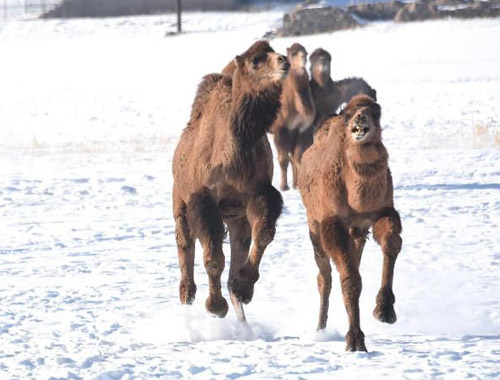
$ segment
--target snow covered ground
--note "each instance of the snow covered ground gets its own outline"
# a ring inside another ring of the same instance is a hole
[[[402,214],[404,247],[396,267],[395,287],[398,322],[392,326],[380,324],[371,317],[381,273],[381,252],[371,239],[366,247],[361,268],[364,287],[361,299],[362,324],[369,353],[344,353],[344,339],[347,323],[338,282],[334,282],[327,333],[315,333],[318,302],[316,271],[299,194],[294,190],[284,194],[285,210],[279,222],[277,236],[266,252],[252,303],[246,307],[249,326],[238,325],[232,309],[224,320],[210,318],[203,309],[208,284],[199,252],[196,261],[197,300],[192,308],[182,308],[178,301],[178,271],[171,206],[171,160],[176,141],[187,120],[197,83],[203,74],[220,70],[227,62],[280,21],[279,11],[247,14],[187,14],[184,36],[164,37],[173,27],[173,16],[160,16],[91,20],[10,22],[0,27],[0,380],[93,379],[97,380],[202,379],[324,379],[327,375],[339,379],[499,379],[500,373],[500,20],[440,21],[411,24],[378,23],[354,31],[271,41],[280,52],[297,40],[311,52],[321,45],[333,54],[333,77],[363,76],[377,91],[383,110],[384,139],[390,153],[395,186],[396,206]]]

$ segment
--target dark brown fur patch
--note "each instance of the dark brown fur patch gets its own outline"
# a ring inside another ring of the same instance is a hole
[[[281,105],[279,100],[281,88],[278,84],[258,94],[245,94],[239,102],[231,120],[231,129],[241,149],[249,149],[268,131],[275,119]]]
[[[257,185],[255,193],[255,200],[249,206],[247,211],[249,215],[266,215],[266,223],[274,225],[282,212],[283,204],[283,200],[280,192],[273,187],[269,182],[262,182]]]
[[[321,222],[321,240],[322,244],[326,251],[330,253],[335,252],[348,252],[349,248],[349,236],[348,231],[340,218],[336,216],[330,216]]]

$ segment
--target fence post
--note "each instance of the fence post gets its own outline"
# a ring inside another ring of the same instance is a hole
[[[176,0],[177,21],[177,32],[180,33],[181,33],[182,29],[181,24],[181,0]]]

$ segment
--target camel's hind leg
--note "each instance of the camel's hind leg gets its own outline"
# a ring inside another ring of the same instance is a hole
[[[257,187],[254,197],[250,200],[246,208],[247,218],[251,228],[251,233],[253,245],[247,261],[234,278],[232,289],[237,299],[246,304],[250,302],[253,296],[254,286],[259,277],[259,267],[264,251],[268,245],[274,238],[276,222],[281,213],[283,203],[281,195],[269,182],[261,182]]]
[[[233,283],[236,276],[247,261],[251,242],[251,228],[246,217],[226,221],[227,223],[230,238],[231,254],[231,260],[228,281],[228,288],[232,303],[235,309],[238,320],[243,322],[246,321],[242,302],[233,291]]]
[[[209,279],[209,296],[205,303],[207,310],[211,313],[220,317],[224,317],[227,313],[228,309],[228,305],[221,293],[221,276],[225,263],[224,256],[222,250],[222,245],[224,234],[224,228],[221,214],[207,189],[204,189],[199,192],[192,195],[191,199],[187,205],[187,220],[194,236],[199,239],[204,250],[204,263]]]
[[[319,270],[319,273],[317,277],[317,284],[320,295],[320,310],[317,330],[324,330],[326,327],[328,315],[329,303],[329,298],[331,290],[332,281],[330,259],[326,254],[321,246],[321,243],[318,236],[316,235],[310,230],[310,237],[313,247],[315,260]]]
[[[354,242],[350,236],[348,231],[341,219],[336,216],[331,216],[322,221],[321,226],[321,242],[323,247],[327,253],[334,261],[339,272],[344,303],[348,314],[349,326],[349,330],[346,336],[346,350],[351,351],[366,351],[364,340],[364,335],[360,327],[359,299],[362,287],[362,283],[358,268],[358,261],[354,254]]]
[[[402,245],[402,241],[400,234],[402,230],[400,217],[397,211],[392,208],[384,211],[380,218],[373,224],[373,236],[382,249],[384,257],[383,262],[382,284],[376,299],[376,306],[373,313],[375,318],[382,322],[391,323],[396,323],[397,317],[394,308],[395,299],[392,288],[393,284],[394,266]]]
[[[179,266],[181,271],[181,278],[179,288],[180,302],[183,304],[192,304],[195,298],[196,290],[196,286],[194,280],[194,262],[195,246],[194,241],[189,230],[186,215],[186,205],[180,198],[174,189],[173,193],[174,215],[175,222],[176,240],[178,251]]]

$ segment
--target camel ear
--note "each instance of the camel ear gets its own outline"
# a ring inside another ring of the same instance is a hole
[[[290,50],[290,48],[286,48],[288,49],[286,50],[287,52],[287,56],[289,54]]]
[[[237,55],[234,59],[234,62],[237,68],[241,69],[244,65],[244,60],[241,56]]]

